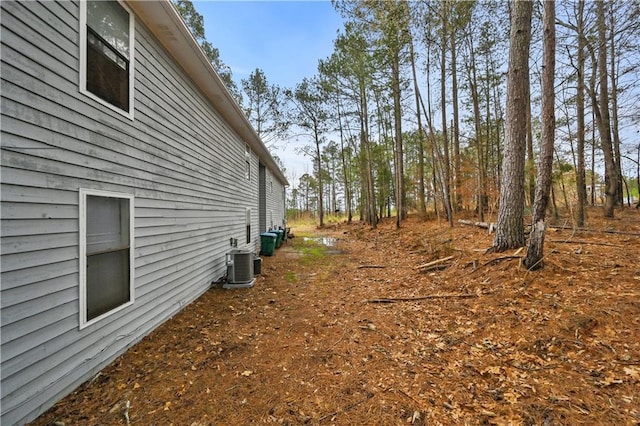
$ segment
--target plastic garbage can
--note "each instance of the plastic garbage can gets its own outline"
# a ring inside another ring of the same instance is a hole
[[[260,234],[261,238],[261,248],[260,253],[261,255],[272,256],[274,252],[276,244],[277,234],[268,232]]]
[[[276,248],[280,248],[283,243],[283,241],[284,231],[280,230],[271,231],[277,235],[276,246]]]

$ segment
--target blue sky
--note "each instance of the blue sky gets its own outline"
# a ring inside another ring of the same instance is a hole
[[[263,69],[268,82],[286,88],[292,88],[305,77],[311,77],[317,73],[318,60],[328,57],[333,51],[333,42],[342,26],[342,19],[329,0],[303,1],[217,1],[194,1],[194,6],[204,18],[206,39],[220,50],[220,57],[232,70],[233,76],[240,88],[240,80],[248,77],[251,72],[257,68]],[[295,153],[295,149],[306,141],[291,141],[276,153],[283,161],[293,187],[302,174],[311,171],[311,159]]]
[[[207,40],[220,50],[222,60],[232,68],[234,78],[238,81],[246,77],[257,67],[263,70],[268,80],[281,86],[292,87],[304,77],[310,77],[316,73],[318,60],[329,56],[333,49],[333,41],[342,25],[342,20],[329,1],[195,1],[194,5],[205,21],[205,33]]]

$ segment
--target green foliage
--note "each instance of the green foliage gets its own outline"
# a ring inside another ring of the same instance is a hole
[[[286,101],[283,90],[276,85],[269,84],[263,70],[256,68],[250,75],[248,79],[242,79],[241,84],[247,103],[245,110],[246,115],[249,119],[257,133],[263,141],[273,151],[276,147],[276,141],[286,138],[290,125],[285,116],[284,111]]]
[[[300,238],[296,243],[296,247],[302,254],[300,261],[304,264],[312,264],[316,262],[326,256],[327,247],[314,239],[310,239]]]
[[[215,48],[210,42],[206,40],[204,26],[204,19],[202,15],[198,13],[191,0],[172,0],[174,6],[183,19],[186,25],[216,71],[229,91],[240,105],[242,101],[242,97],[232,77],[232,71],[230,67],[224,63],[220,57],[219,49]]]
[[[297,277],[295,273],[291,271],[288,271],[286,272],[284,277],[287,282],[293,284],[297,282]]]

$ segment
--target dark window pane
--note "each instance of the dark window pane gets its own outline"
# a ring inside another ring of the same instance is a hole
[[[87,31],[87,53],[86,86],[87,90],[113,105],[125,111],[129,111],[129,74],[128,70],[129,62],[89,30]]]
[[[130,200],[126,198],[109,197],[92,195],[86,195],[86,307],[87,321],[95,318],[131,300],[130,287]]]
[[[86,291],[87,321],[95,318],[129,301],[130,300],[129,271],[129,249],[87,256],[87,287]]]

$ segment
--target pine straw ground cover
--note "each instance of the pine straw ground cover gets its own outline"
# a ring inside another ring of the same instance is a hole
[[[640,425],[640,210],[617,211],[616,220],[603,220],[599,210],[590,211],[589,228],[596,232],[551,229],[547,236],[545,268],[531,273],[519,267],[521,253],[483,254],[493,240],[484,229],[457,225],[451,230],[446,224],[409,218],[398,231],[393,220],[384,221],[375,231],[361,224],[338,224],[312,233],[337,239],[335,246],[328,248],[301,237],[302,230],[271,258],[265,258],[258,282],[251,290],[211,290],[107,367],[100,375],[54,406],[33,424],[86,424],[191,425],[267,423],[284,424],[413,424]],[[426,267],[420,266],[442,258],[449,259]]]

